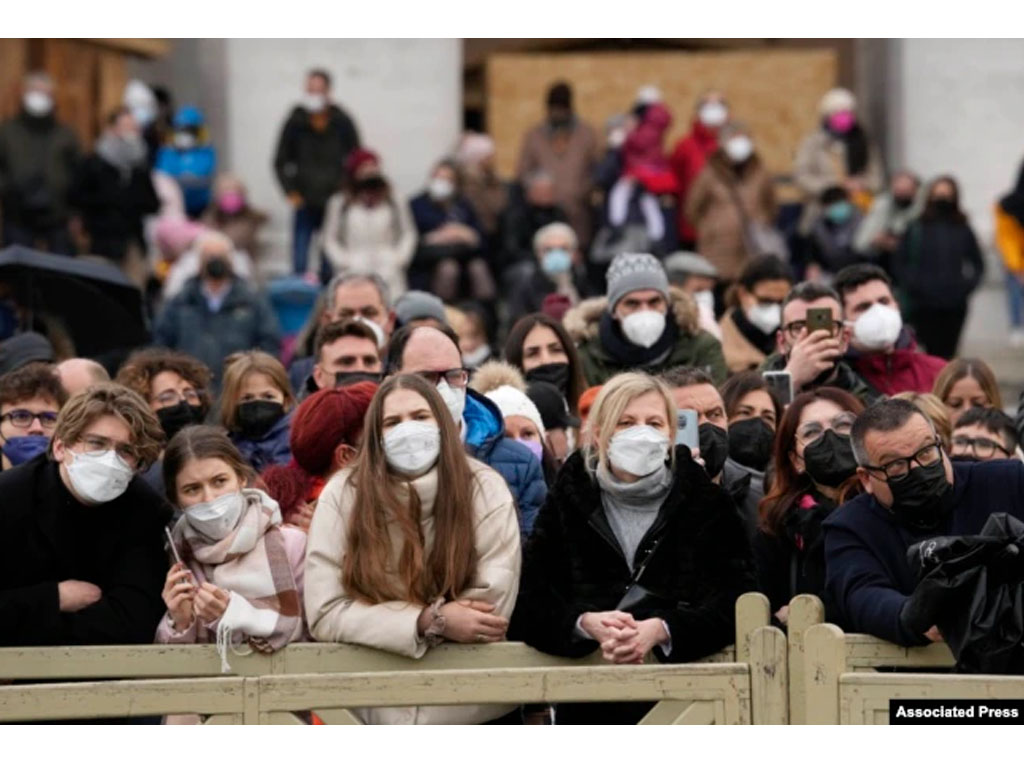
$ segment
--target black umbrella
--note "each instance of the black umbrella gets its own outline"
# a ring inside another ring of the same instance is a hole
[[[107,263],[50,254],[15,245],[0,251],[0,286],[6,285],[16,304],[23,312],[25,330],[53,331],[54,324],[71,338],[77,355],[112,364],[132,348],[149,343],[149,334],[141,291],[117,268]]]

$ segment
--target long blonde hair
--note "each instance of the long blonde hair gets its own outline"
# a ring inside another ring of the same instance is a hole
[[[473,494],[475,479],[467,459],[460,435],[437,389],[418,376],[406,374],[389,377],[377,391],[367,411],[362,442],[346,481],[354,490],[353,508],[348,531],[348,548],[342,564],[342,583],[347,593],[372,604],[398,600],[427,605],[439,596],[452,600],[465,589],[476,569],[477,559],[474,537]],[[383,412],[385,399],[399,388],[416,392],[426,400],[440,430],[440,453],[437,464],[438,491],[433,512],[435,536],[431,552],[425,556],[425,543],[420,521],[422,511],[421,502],[413,486],[390,472],[383,447]],[[397,586],[389,575],[393,544],[388,529],[390,521],[398,525],[401,535]],[[398,495],[400,486],[404,486],[407,498]]]
[[[628,405],[636,398],[652,392],[660,394],[665,403],[670,445],[675,441],[677,429],[677,410],[671,394],[666,385],[658,379],[645,373],[629,372],[617,375],[603,385],[589,414],[583,434],[583,454],[588,471],[594,472],[599,464],[608,467],[608,447],[618,422]],[[673,452],[671,461],[675,460]]]

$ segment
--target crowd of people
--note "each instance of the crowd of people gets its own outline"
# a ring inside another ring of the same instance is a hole
[[[32,324],[15,291],[2,294],[13,319],[0,346],[0,645],[212,643],[226,668],[243,648],[269,654],[294,641],[349,642],[419,659],[439,644],[518,640],[560,657],[601,656],[615,664],[696,661],[733,642],[735,599],[756,589],[768,595],[775,623],[787,626],[789,599],[804,592],[822,597],[830,622],[907,646],[942,640],[937,626],[921,627],[904,610],[917,582],[906,558],[907,545],[938,534],[976,534],[996,509],[1024,519],[1024,419],[1006,415],[994,373],[983,360],[956,357],[969,295],[980,281],[983,260],[950,176],[924,185],[904,171],[885,185],[881,160],[848,92],[836,88],[822,99],[820,126],[798,151],[795,177],[807,196],[790,232],[780,227],[772,187],[750,131],[734,120],[724,94],[710,91],[697,104],[692,130],[671,153],[661,145],[672,114],[655,87],[641,87],[630,113],[610,121],[605,142],[574,112],[572,89],[560,82],[547,93],[547,118],[524,137],[517,185],[496,178],[492,140],[472,133],[433,167],[426,191],[407,202],[398,199],[351,117],[331,101],[330,75],[315,69],[282,132],[273,166],[294,210],[293,270],[321,289],[305,326],[289,345],[253,268],[262,214],[249,208],[240,179],[220,175],[197,108],[172,111],[143,84],[135,84],[80,171],[73,136],[54,118],[51,80],[36,73],[26,80],[23,112],[0,127],[0,186],[5,241],[70,254],[75,247],[68,221],[80,210],[91,254],[124,265],[131,249],[168,248],[152,278],[163,281],[150,344],[131,351],[112,369],[68,353]],[[376,723],[513,723],[545,714],[508,706],[367,708],[359,716]],[[558,723],[636,722],[651,704],[557,705]],[[1016,234],[1020,188],[999,203],[1006,240]],[[42,176],[16,142],[29,134],[50,153]]]

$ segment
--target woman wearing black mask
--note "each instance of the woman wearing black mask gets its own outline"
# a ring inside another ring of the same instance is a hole
[[[564,327],[557,321],[541,313],[521,317],[511,329],[507,338],[504,351],[505,360],[523,371],[528,384],[538,380],[554,385],[564,396],[570,412],[575,419],[579,417],[578,407],[579,399],[586,387],[577,351]]]
[[[845,391],[828,386],[797,397],[786,411],[776,432],[774,448],[774,476],[771,487],[760,506],[760,524],[753,545],[760,587],[769,598],[773,612],[781,623],[788,623],[788,602],[797,594],[809,593],[824,597],[825,567],[821,523],[839,503],[859,487],[855,482],[856,464],[849,436],[855,417],[865,409],[860,400]]]
[[[368,149],[357,149],[347,158],[345,175],[347,180],[345,189],[331,197],[327,202],[323,230],[324,252],[335,274],[345,271],[376,272],[388,284],[392,296],[400,296],[407,290],[405,273],[416,246],[416,235],[408,205],[394,195],[390,184],[383,174],[378,156]],[[316,271],[315,264],[308,269]]]
[[[245,459],[258,473],[269,467],[288,463],[292,459],[289,443],[292,412],[295,402],[285,369],[277,359],[264,352],[251,351],[232,355],[225,362],[224,384],[220,406],[221,423]]]
[[[955,357],[967,310],[969,297],[979,284],[984,272],[983,257],[975,235],[966,217],[960,208],[958,185],[952,177],[942,176],[932,182],[928,190],[925,209],[920,218],[908,228],[893,264],[893,272],[900,295],[900,304],[908,321],[916,330],[918,340],[929,354],[948,359]]]
[[[776,427],[782,416],[782,408],[776,396],[768,387],[760,373],[751,371],[732,376],[721,388],[721,394],[725,405],[728,422],[729,444],[729,459],[742,467],[755,473],[754,482],[764,482],[764,475],[772,458]]]
[[[185,353],[163,348],[149,348],[135,352],[123,363],[116,376],[116,382],[136,392],[146,401],[158,420],[168,441],[184,427],[203,423],[211,407],[210,386],[211,372],[201,361]],[[153,488],[162,494],[164,490],[162,474],[162,452],[161,457],[142,476]]]

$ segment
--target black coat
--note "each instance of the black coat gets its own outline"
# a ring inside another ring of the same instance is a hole
[[[296,107],[290,114],[279,137],[274,163],[275,171],[279,182],[286,194],[297,193],[301,195],[306,206],[321,210],[330,197],[339,190],[344,179],[345,162],[351,152],[360,146],[360,138],[354,123],[348,114],[335,105],[330,105],[327,126],[323,131],[317,131],[312,125],[310,113],[304,107]]]
[[[893,266],[897,285],[906,298],[901,304],[905,310],[928,308],[936,310],[955,309],[965,305],[970,295],[979,285],[984,273],[984,260],[974,232],[966,222],[937,219],[921,219],[911,224],[904,236]]]
[[[58,464],[43,455],[0,476],[0,646],[143,644],[153,643],[156,627],[166,609],[160,596],[169,563],[163,547],[162,527],[171,516],[167,503],[139,478],[134,478],[123,495],[108,504],[86,507],[73,498],[60,479]],[[91,582],[102,590],[102,598],[96,603],[75,613],[62,613],[59,608],[58,583],[67,579]]]
[[[756,588],[752,555],[743,524],[729,495],[710,481],[703,469],[689,458],[687,449],[678,449],[674,484],[652,527],[638,546],[636,562],[642,562],[656,540],[658,545],[645,570],[640,585],[679,601],[674,609],[634,611],[635,619],[663,618],[671,633],[671,654],[661,660],[677,663],[696,660],[718,651],[735,640],[734,605],[740,595]],[[631,569],[607,521],[596,480],[586,471],[581,451],[569,457],[537,518],[532,535],[525,546],[520,591],[512,624],[512,635],[543,651],[559,656],[580,658],[598,649],[597,641],[574,638],[576,621],[582,613],[614,610],[632,581]]]
[[[83,223],[92,240],[91,253],[117,259],[123,258],[125,248],[129,242],[143,243],[143,217],[158,212],[159,201],[152,183],[149,168],[143,165],[133,168],[127,177],[97,154],[92,154],[83,162],[74,190],[73,201],[83,216]]]

